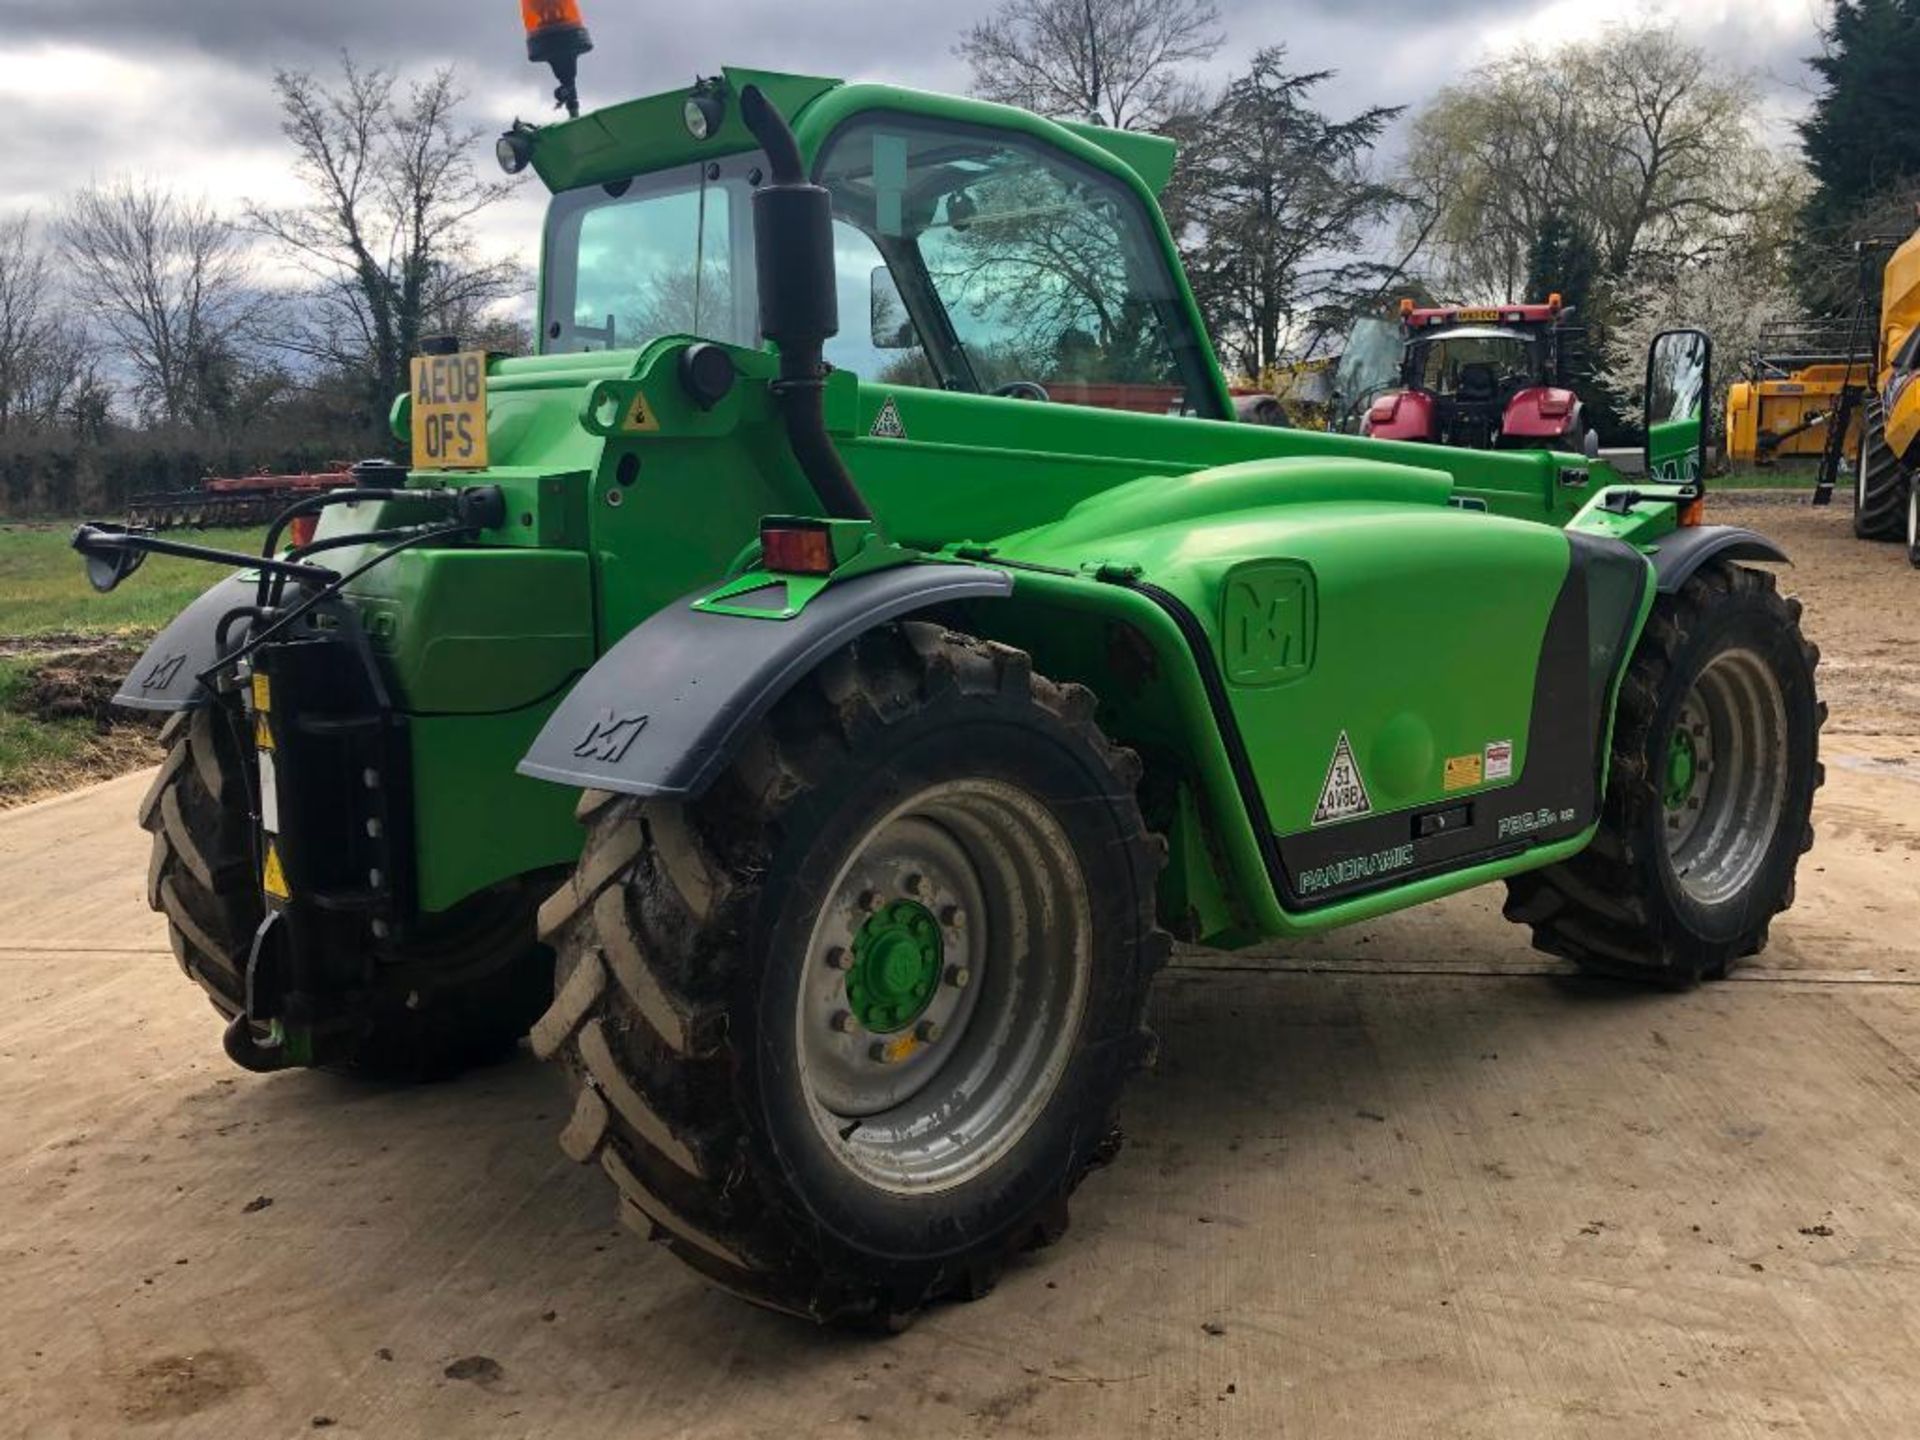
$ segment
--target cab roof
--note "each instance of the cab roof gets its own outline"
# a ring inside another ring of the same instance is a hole
[[[846,91],[850,100],[863,90],[872,90],[876,108],[907,108],[916,113],[990,125],[1023,112],[989,102],[818,77],[727,67],[721,73],[729,101],[719,127],[706,141],[695,140],[684,125],[683,112],[694,86],[622,102],[535,129],[532,166],[551,192],[593,184],[604,184],[717,156],[753,150],[757,144],[740,118],[737,96],[748,85],[757,85],[799,130],[805,109],[831,91]],[[1048,122],[1101,149],[1133,171],[1155,196],[1161,193],[1172,174],[1176,144],[1165,137],[1071,121]]]

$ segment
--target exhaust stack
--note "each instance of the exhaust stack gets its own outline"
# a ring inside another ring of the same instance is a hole
[[[779,346],[780,370],[773,387],[794,456],[829,518],[870,520],[873,515],[834,447],[824,423],[825,341],[838,332],[830,193],[808,181],[791,127],[757,86],[748,86],[741,95],[741,116],[769,158],[770,181],[752,194],[760,329]]]

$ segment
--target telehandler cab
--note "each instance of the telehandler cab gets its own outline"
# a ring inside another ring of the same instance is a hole
[[[252,1070],[319,1065],[434,1073],[530,1040],[572,1080],[565,1153],[606,1171],[628,1220],[721,1284],[757,1302],[821,1320],[897,1324],[934,1298],[982,1294],[1011,1253],[1059,1237],[1076,1184],[1114,1151],[1121,1084],[1154,1053],[1143,1006],[1175,938],[1219,947],[1311,935],[1497,880],[1536,944],[1593,972],[1679,988],[1761,950],[1807,846],[1822,711],[1797,606],[1746,561],[1785,558],[1757,534],[1703,524],[1698,406],[1709,379],[1705,336],[1664,336],[1652,354],[1653,481],[1631,484],[1580,455],[1457,451],[1238,423],[1155,198],[1174,157],[1168,141],[884,86],[732,70],[687,89],[505,134],[499,156],[550,188],[536,356],[423,355],[393,417],[412,464],[360,466],[353,487],[290,508],[253,558],[101,525],[75,536],[98,585],[118,584],[148,551],[199,554],[236,568],[155,640],[119,700],[169,713],[166,760],[139,815],[154,840],[148,887],[182,966],[226,1018],[228,1054]],[[567,5],[542,2],[547,52],[571,56]],[[313,514],[315,538],[283,549],[285,526]]]

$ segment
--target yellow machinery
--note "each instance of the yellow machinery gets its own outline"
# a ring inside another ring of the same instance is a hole
[[[1746,377],[1730,386],[1727,403],[1728,459],[1735,463],[1767,465],[1783,459],[1821,459],[1828,447],[1828,430],[1839,410],[1842,393],[1850,385],[1859,386],[1872,356],[1855,348],[1847,321],[1765,325]],[[1850,409],[1842,445],[1846,463],[1854,463],[1860,436],[1858,410]]]
[[[1907,540],[1911,554],[1920,555],[1920,506],[1914,498],[1913,474],[1920,461],[1920,230],[1895,249],[1884,270],[1881,309],[1874,337],[1872,368],[1862,400],[1863,438],[1855,464],[1855,533],[1864,539]]]
[[[1884,410],[1884,432],[1889,448],[1911,468],[1920,465],[1920,229],[1892,255],[1885,271],[1880,339],[1880,369],[1875,379]]]

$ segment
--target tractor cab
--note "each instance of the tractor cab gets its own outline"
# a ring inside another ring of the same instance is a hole
[[[1584,444],[1584,418],[1579,397],[1566,383],[1571,357],[1570,333],[1564,322],[1572,313],[1555,294],[1543,305],[1420,308],[1402,301],[1402,345],[1397,386],[1377,395],[1368,408],[1362,430],[1373,437],[1478,449],[1518,448],[1580,451]]]

